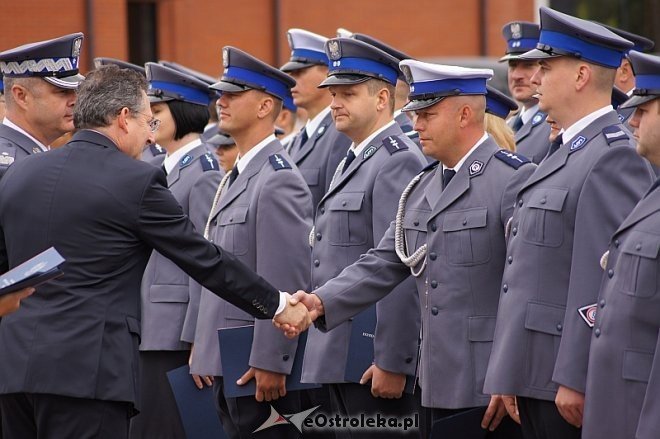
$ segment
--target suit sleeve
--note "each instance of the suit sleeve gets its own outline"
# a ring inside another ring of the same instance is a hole
[[[652,439],[657,438],[660,427],[660,418],[657,413],[660,413],[660,331],[657,335],[657,340],[649,380],[646,389],[646,393],[644,399],[635,437],[637,439]],[[658,293],[654,299],[657,310]]]
[[[377,319],[374,343],[374,360],[376,365],[382,369],[392,372],[414,375],[417,362],[418,347],[421,319],[417,290],[414,278],[409,276],[399,284],[385,297],[376,304]],[[390,223],[395,217],[401,193],[423,166],[415,154],[407,153],[396,153],[389,158],[388,162],[377,175],[374,186],[373,197],[373,224],[374,242],[379,242],[389,227],[393,227]]]
[[[189,217],[195,228],[198,232],[202,233],[206,224],[213,200],[222,175],[220,172],[212,171],[207,171],[202,173],[191,189],[189,197]],[[181,340],[190,343],[194,343],[194,337],[201,296],[201,285],[192,278],[189,278],[189,300],[182,328]]]
[[[610,238],[653,182],[650,169],[645,161],[637,155],[634,148],[626,146],[609,149],[595,164],[589,173],[580,193],[576,211],[573,248],[566,312],[558,355],[554,368],[553,379],[556,383],[584,393],[586,386],[586,376],[591,335],[592,330],[580,317],[578,309],[596,302],[603,272],[599,262],[602,255],[608,248]]]
[[[218,296],[260,319],[269,319],[273,317],[279,304],[279,291],[230,254],[206,240],[200,233],[196,232],[193,225],[166,186],[164,174],[158,169],[154,168],[143,191],[137,213],[137,228],[139,235],[143,241],[176,264],[190,276]]]
[[[258,247],[256,259],[256,271],[283,291],[308,290],[310,283],[310,250],[308,238],[312,222],[312,206],[311,195],[307,186],[301,177],[288,170],[273,171],[262,185],[256,206],[250,208],[257,208],[256,240]],[[249,362],[250,366],[286,374],[291,372],[297,346],[297,339],[289,340],[268,321],[256,321],[255,326],[255,333]]]

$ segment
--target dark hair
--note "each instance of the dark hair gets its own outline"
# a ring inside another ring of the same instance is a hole
[[[77,89],[77,99],[74,109],[74,126],[78,129],[108,127],[123,108],[128,108],[133,114],[145,111],[142,91],[146,93],[147,87],[146,79],[135,71],[127,69],[122,69],[114,65],[107,65],[91,71]]]
[[[209,121],[209,114],[208,107],[176,100],[166,102],[172,115],[176,128],[174,140],[179,140],[191,132],[198,133],[203,133],[205,127]]]

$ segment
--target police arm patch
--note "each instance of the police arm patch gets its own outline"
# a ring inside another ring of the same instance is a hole
[[[269,155],[269,160],[273,168],[277,171],[277,170],[288,169],[292,169],[291,165],[288,162],[282,155],[278,154],[274,154],[270,156]]]
[[[407,150],[408,148],[407,144],[398,136],[389,136],[383,139],[383,144],[390,154],[394,154],[395,152],[403,150]]]
[[[204,172],[212,170],[219,170],[219,166],[217,161],[210,152],[206,153],[200,157],[200,161]]]
[[[523,165],[532,162],[528,158],[524,156],[507,150],[501,149],[494,154],[495,157],[515,169],[517,169]]]
[[[580,316],[589,328],[593,328],[595,322],[597,307],[597,303],[584,306],[578,309],[578,312]]]

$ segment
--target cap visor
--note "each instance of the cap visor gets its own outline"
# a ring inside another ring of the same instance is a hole
[[[408,102],[403,106],[401,110],[405,112],[406,111],[417,111],[434,105],[446,97],[437,97],[435,98],[420,100],[412,100]]]
[[[563,55],[551,55],[538,49],[534,49],[527,52],[518,55],[518,59],[527,60],[536,60],[540,59],[555,58]]]
[[[235,142],[232,137],[225,135],[221,134],[217,134],[208,139],[206,143],[207,143],[217,148],[217,147],[234,145],[236,143]]]
[[[306,63],[295,61],[289,61],[281,67],[280,68],[281,71],[285,72],[289,72],[293,71],[300,70],[311,67],[315,65],[319,65],[321,64]]]
[[[618,107],[620,108],[618,109],[633,108],[650,101],[656,99],[660,98],[660,95],[643,95],[645,96],[638,95],[634,95],[631,97]]]
[[[149,102],[152,103],[166,102],[174,100],[174,98],[165,96],[160,96],[148,95]]]
[[[209,86],[210,89],[217,90],[223,92],[242,92],[250,89],[250,87],[242,85],[239,85],[225,81],[219,81]]]
[[[48,82],[57,87],[67,89],[76,89],[78,86],[85,78],[82,74],[76,74],[70,76],[58,78],[59,77],[43,77],[44,80]]]
[[[371,78],[368,76],[345,74],[347,75],[338,74],[336,75],[328,76],[317,88],[322,88],[330,86],[339,85],[351,85],[360,83],[365,82]]]
[[[511,53],[507,54],[499,59],[498,61],[501,62],[503,62],[511,60],[517,60],[522,59],[522,56],[525,52],[521,53]]]

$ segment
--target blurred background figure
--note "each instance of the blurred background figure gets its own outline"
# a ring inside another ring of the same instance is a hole
[[[506,119],[510,113],[518,109],[516,102],[495,88],[487,85],[486,102],[485,116],[484,120],[485,124],[485,130],[495,141],[500,147],[515,152],[516,148],[513,131],[510,126],[506,124]]]
[[[208,143],[215,148],[215,152],[221,168],[225,173],[230,173],[235,164],[239,152],[234,140],[229,134],[219,131],[219,133],[215,135],[208,140]]]

